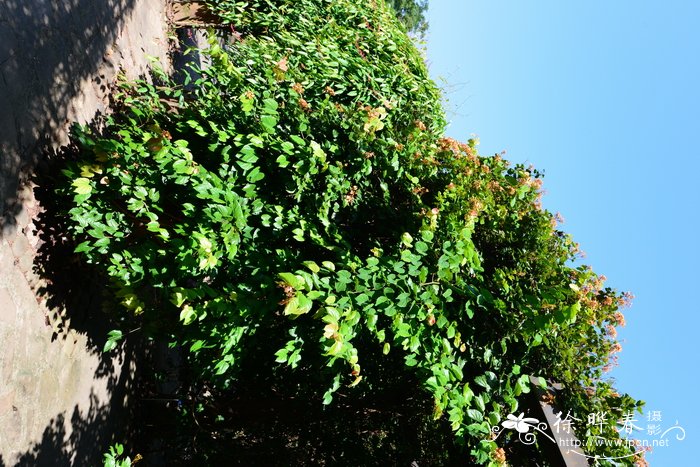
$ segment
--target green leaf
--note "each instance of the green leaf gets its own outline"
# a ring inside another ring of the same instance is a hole
[[[196,340],[190,347],[190,352],[196,353],[199,350],[204,346],[205,342],[206,341],[200,340]]]
[[[299,301],[297,310],[299,314],[303,314],[307,313],[312,309],[313,305],[313,304],[312,300],[307,297],[307,296],[303,294],[299,294],[298,297]]]
[[[521,375],[518,380],[517,384],[520,388],[522,392],[526,394],[530,392],[531,388],[530,387],[530,379],[528,375]]]
[[[284,309],[284,314],[287,315],[298,316],[309,312],[313,306],[313,302],[305,294],[299,293],[288,301]]]
[[[75,187],[74,190],[76,194],[83,195],[91,194],[92,188],[89,178],[77,178],[71,185]]]
[[[225,360],[220,360],[215,366],[215,371],[217,375],[221,375],[225,373],[231,365]]]
[[[105,344],[103,348],[103,352],[108,352],[114,349],[117,345],[117,341],[110,339],[108,339]]]
[[[479,422],[483,420],[483,413],[478,410],[472,409],[467,409],[466,412],[467,416],[473,420]]]
[[[483,397],[480,393],[480,395],[474,397],[473,400],[480,411],[484,412],[485,410],[485,404],[483,398]]]
[[[255,183],[261,180],[265,177],[265,174],[261,171],[259,167],[254,167],[246,177],[249,182],[254,183]]]
[[[305,261],[301,264],[303,264],[310,270],[314,273],[316,273],[320,272],[320,267],[313,261]]]
[[[290,273],[282,272],[277,275],[288,285],[296,290],[304,290],[306,282],[302,276],[297,275]]]
[[[170,297],[170,302],[177,307],[180,308],[187,298],[187,295],[184,294],[182,289],[178,290],[175,290],[171,296]]]
[[[277,164],[278,162],[279,167],[284,168],[288,166],[289,164],[289,162],[285,156],[286,155],[280,155],[276,160]]]
[[[262,116],[261,117],[261,123],[269,133],[275,132],[274,131],[277,124],[277,120],[275,117],[268,115],[264,115]]]
[[[488,391],[492,390],[485,376],[482,375],[474,378],[474,382]]]
[[[182,309],[180,313],[180,319],[184,325],[189,325],[197,318],[197,314],[193,307],[189,305],[185,305]]]
[[[369,299],[368,295],[364,293],[362,293],[356,297],[356,303],[359,305],[361,305],[367,302]]]
[[[264,100],[263,98],[263,107],[265,112],[268,113],[272,114],[276,113],[276,112],[278,108],[278,103],[273,99],[269,98],[265,98]]]
[[[74,251],[76,252],[74,253],[80,253],[88,251],[92,248],[91,242],[89,241],[84,241],[78,245]]]
[[[123,334],[121,330],[112,330],[108,332],[108,338],[103,348],[103,352],[109,352],[117,347],[119,341],[123,338]]]
[[[274,360],[278,363],[287,363],[288,357],[288,349],[284,348],[279,350],[275,353],[276,359]]]
[[[350,283],[352,280],[352,276],[350,272],[346,270],[341,270],[337,272],[337,274],[338,280],[343,283]]]

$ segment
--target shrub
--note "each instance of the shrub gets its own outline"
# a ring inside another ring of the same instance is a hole
[[[115,114],[104,121],[103,131],[75,130],[82,157],[63,172],[67,180],[58,193],[68,199],[65,212],[80,255],[101,268],[109,282],[123,329],[111,332],[108,349],[131,327],[188,349],[189,365],[196,378],[222,390],[255,381],[278,385],[285,394],[331,404],[339,391],[369,398],[407,384],[432,407],[432,417],[449,422],[458,444],[465,445],[473,461],[483,464],[502,462],[499,443],[510,450],[512,438],[493,439],[492,429],[515,411],[530,387],[530,376],[564,383],[566,406],[573,412],[622,414],[642,406],[631,397],[618,395],[602,375],[617,349],[613,328],[623,321],[619,309],[628,298],[603,285],[604,278],[576,263],[577,244],[557,227],[555,216],[541,207],[541,174],[534,169],[478,154],[474,139],[463,144],[445,137],[440,97],[419,54],[383,2],[301,0],[251,3],[218,2],[215,6],[234,31],[224,42],[211,33],[206,56],[210,64],[182,87],[157,71],[156,83],[123,84]],[[634,452],[624,445],[596,447],[596,454],[624,456]],[[612,425],[590,428],[583,437],[619,437]],[[280,383],[290,376],[294,384]]]

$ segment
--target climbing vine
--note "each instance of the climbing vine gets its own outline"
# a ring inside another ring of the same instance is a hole
[[[397,355],[401,364],[388,367],[397,374],[411,374],[434,407],[433,418],[448,421],[468,460],[498,466],[515,439],[495,437],[492,430],[518,409],[532,382],[560,381],[566,389],[563,404],[576,413],[606,412],[618,416],[641,407],[641,403],[617,392],[603,376],[619,350],[614,328],[625,323],[620,310],[631,298],[604,286],[604,278],[578,262],[578,245],[558,226],[557,217],[540,206],[542,175],[533,168],[478,153],[476,140],[461,143],[446,137],[440,98],[420,55],[382,1],[293,1],[217,2],[213,7],[231,27],[225,37],[210,32],[208,48],[201,51],[208,66],[191,69],[182,85],[156,70],[151,80],[122,84],[115,113],[104,121],[99,132],[82,126],[74,132],[82,156],[64,170],[65,181],[57,193],[66,199],[65,215],[80,256],[99,266],[108,281],[121,329],[112,331],[106,349],[116,348],[123,334],[134,328],[187,349],[189,363],[200,378],[224,388],[235,383],[247,361],[308,373],[303,392],[323,404],[333,404],[338,391],[373,391],[390,375],[366,377],[362,367]],[[635,450],[625,445],[592,447],[595,453],[633,463]],[[614,423],[590,427],[581,438],[619,438]]]

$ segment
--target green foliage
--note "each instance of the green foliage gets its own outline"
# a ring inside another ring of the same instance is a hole
[[[475,463],[499,463],[499,446],[508,448],[513,439],[492,440],[491,429],[520,407],[531,375],[561,382],[567,389],[565,405],[574,413],[622,413],[642,407],[634,398],[617,395],[602,375],[617,349],[613,327],[623,322],[618,309],[627,298],[603,286],[603,277],[576,263],[577,245],[557,228],[554,216],[539,206],[541,178],[536,170],[478,154],[474,139],[465,144],[443,137],[445,122],[438,93],[418,52],[382,2],[302,0],[246,3],[220,2],[215,6],[237,33],[226,42],[212,35],[206,54],[210,64],[187,90],[157,72],[157,83],[125,84],[117,99],[121,106],[99,135],[83,127],[75,131],[83,157],[63,172],[67,178],[58,194],[68,199],[66,212],[79,254],[101,267],[109,281],[124,327],[139,326],[148,334],[187,348],[192,371],[222,389],[270,370],[274,375],[304,374],[303,383],[286,385],[284,392],[332,405],[339,392],[370,395],[412,380],[432,404],[434,418],[446,421]],[[630,447],[595,446],[596,454],[612,456],[630,455]],[[620,437],[611,425],[579,435],[585,438]],[[114,348],[123,334],[113,330],[104,349]]]
[[[104,467],[131,467],[132,463],[130,457],[124,455],[124,446],[119,443],[115,443],[114,445],[110,446],[109,451],[104,454]]]
[[[423,34],[427,31],[428,25],[424,15],[428,7],[428,2],[425,0],[387,0],[387,4],[394,10],[399,20],[408,31]]]

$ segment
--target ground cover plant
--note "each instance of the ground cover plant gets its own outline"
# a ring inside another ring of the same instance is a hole
[[[187,376],[196,404],[182,409],[207,433],[197,438],[199,459],[213,461],[235,437],[246,438],[245,427],[231,420],[262,418],[269,434],[288,432],[293,421],[273,416],[287,411],[311,427],[308,440],[285,438],[281,452],[303,452],[297,461],[325,464],[405,459],[430,464],[504,464],[512,454],[514,465],[526,465],[540,456],[537,445],[524,454],[516,432],[494,434],[510,414],[519,414],[533,383],[559,382],[565,387],[558,402],[575,414],[609,413],[609,423],[587,425],[576,434],[584,440],[620,438],[615,421],[642,407],[640,401],[618,393],[604,376],[620,348],[614,328],[625,323],[620,310],[631,298],[604,286],[605,278],[578,262],[578,244],[558,227],[557,217],[540,206],[542,177],[536,169],[478,153],[476,141],[459,142],[446,137],[439,90],[430,79],[420,53],[383,1],[293,1],[216,2],[211,5],[231,31],[224,37],[211,31],[205,67],[191,71],[182,85],[158,71],[150,82],[124,83],[115,99],[117,111],[97,129],[77,128],[74,135],[81,155],[63,170],[64,182],[56,193],[66,200],[64,214],[79,255],[102,271],[108,283],[115,323],[107,351],[133,329],[187,351]],[[589,454],[617,458],[622,465],[640,461],[632,446],[591,444]],[[255,411],[247,417],[229,403],[243,393]],[[275,441],[265,437],[260,447],[237,446],[255,459]]]

